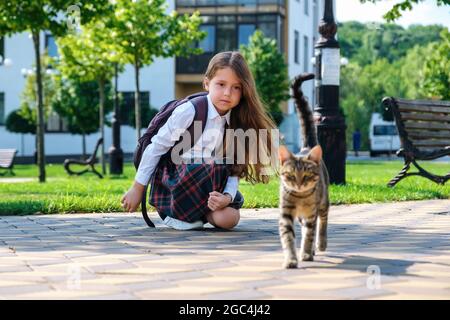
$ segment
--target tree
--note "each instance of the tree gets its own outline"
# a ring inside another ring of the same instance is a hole
[[[97,81],[99,90],[99,125],[101,138],[104,140],[105,96],[105,89],[106,83],[110,82],[115,72],[115,65],[120,63],[122,58],[120,51],[115,42],[111,41],[110,32],[103,21],[98,20],[82,25],[80,33],[72,33],[58,39],[57,42],[60,54],[60,59],[57,66],[64,78],[75,79],[81,82],[86,81]],[[102,172],[106,175],[105,146],[103,142],[101,149],[100,158],[102,165]],[[119,65],[119,69],[123,69],[123,65]],[[88,111],[92,113],[92,110]]]
[[[99,107],[100,103],[99,98],[99,84],[95,81],[88,81],[83,82],[78,79],[64,79],[58,78],[58,89],[52,102],[52,107],[58,114],[66,119],[69,132],[73,134],[80,134],[82,137],[82,147],[83,157],[86,158],[86,135],[97,132],[99,128]],[[105,114],[113,109],[113,93],[111,83],[105,82]]]
[[[287,66],[285,62],[284,57],[279,51],[275,39],[265,38],[261,31],[257,30],[250,39],[248,46],[241,45],[240,50],[248,63],[256,82],[257,90],[262,100],[267,107],[269,113],[278,126],[283,118],[280,108],[280,103],[289,99],[289,80],[287,70]]]
[[[21,114],[20,109],[18,109],[13,111],[7,116],[5,126],[6,124],[6,129],[11,132],[26,134],[27,133],[36,134],[36,124],[34,123],[30,123],[29,119],[28,119]]]
[[[391,64],[385,59],[380,59],[371,64],[362,67],[355,63],[350,62],[342,71],[340,91],[340,103],[346,116],[349,131],[352,132],[357,128],[361,129],[362,137],[362,146],[365,150],[368,145],[368,131],[371,114],[375,112],[382,113],[387,121],[391,115],[391,114],[384,109],[381,103],[383,97],[388,96],[404,97],[405,87],[398,75],[401,68],[401,61]],[[348,139],[348,143],[352,142]]]
[[[450,100],[450,32],[444,29],[441,33],[441,41],[430,45],[430,54],[426,57],[423,72],[423,83],[422,85],[424,94],[428,97],[435,99]]]
[[[38,94],[36,84],[37,75],[34,71],[26,75],[25,85],[20,97],[21,102],[20,105],[20,114],[30,123],[36,125],[38,120],[37,110],[36,106],[37,102],[36,98]],[[53,71],[50,67],[51,60],[45,52],[41,57],[40,62],[41,68],[42,94],[42,105],[44,124],[47,120],[52,111],[51,106],[51,102],[55,93],[55,81]],[[37,69],[34,65],[33,70]]]
[[[439,33],[446,28],[439,25],[431,25],[427,26],[417,25],[411,25],[407,29],[395,24],[380,24],[375,26],[368,24],[364,24],[357,22],[351,21],[339,24],[338,32],[342,55],[354,62],[364,65],[372,63],[376,60],[381,58],[385,58],[391,63],[400,59],[408,53],[410,49],[417,45],[424,46],[431,42],[440,41]]]
[[[120,109],[120,120],[121,124],[130,126],[134,128],[136,127],[136,117],[134,108],[129,109],[126,99],[122,93],[119,93]],[[148,105],[141,100],[141,106],[140,104],[141,112],[141,127],[147,127],[153,118],[160,110],[153,108],[148,104]],[[134,91],[133,93],[133,102],[134,100]]]
[[[391,22],[394,21],[402,16],[404,11],[408,10],[412,10],[413,5],[418,4],[418,3],[424,1],[422,0],[404,0],[400,2],[395,4],[383,17],[387,21]],[[448,5],[450,4],[450,0],[436,0],[437,5],[439,6],[444,5]],[[360,2],[364,3],[369,2],[375,3],[382,0],[360,0]]]
[[[4,0],[0,2],[0,36],[24,32],[31,32],[35,54],[36,67],[37,105],[37,160],[39,168],[39,182],[46,182],[45,166],[44,123],[41,69],[40,56],[40,32],[46,30],[51,32],[55,37],[63,34],[67,31],[68,25],[66,19],[61,18],[68,9],[73,4],[73,0],[31,0],[27,1],[17,0]],[[98,0],[94,2],[90,0],[78,0],[79,16],[80,22],[84,23],[101,14],[105,8],[109,6],[108,0]]]
[[[108,24],[111,29],[111,40],[120,45],[122,50],[125,55],[125,62],[133,65],[135,73],[135,111],[136,131],[137,139],[139,139],[141,130],[140,89],[140,81],[139,77],[141,68],[147,65],[151,65],[156,57],[170,57],[176,55],[181,55],[200,54],[201,50],[193,47],[194,42],[202,39],[206,34],[199,30],[201,20],[198,12],[191,15],[180,15],[176,12],[173,12],[169,15],[166,14],[166,1],[162,0],[137,0],[133,1],[127,0],[117,0],[115,7],[115,15],[111,17]]]

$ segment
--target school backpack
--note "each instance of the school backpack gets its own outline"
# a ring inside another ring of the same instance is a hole
[[[201,92],[199,93],[193,94],[183,99],[174,100],[170,101],[161,107],[160,111],[153,117],[145,133],[139,139],[134,153],[133,160],[136,170],[138,169],[143,153],[147,147],[151,143],[151,139],[157,134],[159,130],[166,122],[177,107],[189,101],[195,106],[195,115],[192,123],[187,130],[190,134],[191,138],[191,147],[194,146],[200,135],[194,137],[194,125],[195,121],[202,121],[202,133],[206,124],[208,108],[207,92]],[[148,188],[148,184],[144,190],[141,203],[142,213],[144,219],[149,227],[155,227],[155,226],[147,214],[146,203],[146,197]],[[172,149],[170,149],[166,154],[161,157],[161,159],[167,159],[167,155],[170,154]],[[179,143],[181,141],[177,141],[174,146]]]

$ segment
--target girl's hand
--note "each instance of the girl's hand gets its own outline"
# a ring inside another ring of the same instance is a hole
[[[122,207],[128,212],[135,212],[141,202],[145,186],[142,185],[136,182],[134,184],[121,199]]]
[[[224,194],[214,191],[215,192],[211,192],[208,201],[208,207],[213,211],[219,210],[224,208],[228,206],[232,201],[231,196],[228,194]]]

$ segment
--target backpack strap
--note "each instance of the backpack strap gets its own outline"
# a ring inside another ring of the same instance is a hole
[[[191,99],[190,98],[190,102],[194,105],[195,111],[195,115],[193,121],[187,130],[192,138],[191,140],[191,148],[196,144],[203,132],[205,128],[207,120],[208,110],[208,102],[207,95],[198,95]],[[196,121],[201,121],[202,125],[202,129],[200,133],[197,132],[197,137],[195,134],[194,129],[194,125]]]

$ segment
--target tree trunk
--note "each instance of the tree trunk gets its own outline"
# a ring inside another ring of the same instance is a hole
[[[99,81],[99,85],[100,103],[99,110],[100,126],[101,138],[103,139],[103,143],[101,145],[101,149],[100,160],[102,168],[102,172],[105,176],[106,172],[105,152],[104,125],[104,108],[105,98],[104,91],[105,83],[104,79],[100,79]]]
[[[44,183],[46,180],[45,164],[44,131],[44,121],[43,98],[42,75],[41,68],[40,45],[39,31],[33,31],[32,34],[35,52],[36,66],[36,72],[37,92],[38,96],[37,103],[37,129],[36,133],[37,137],[37,161],[39,169],[39,182]]]
[[[82,159],[85,160],[86,160],[87,156],[86,155],[86,134],[84,133],[82,133]]]
[[[135,83],[136,87],[135,96],[135,123],[136,129],[137,141],[140,137],[141,133],[141,117],[140,98],[140,90],[139,77],[140,67],[139,63],[136,58],[135,61],[135,66],[134,64],[135,70]]]

